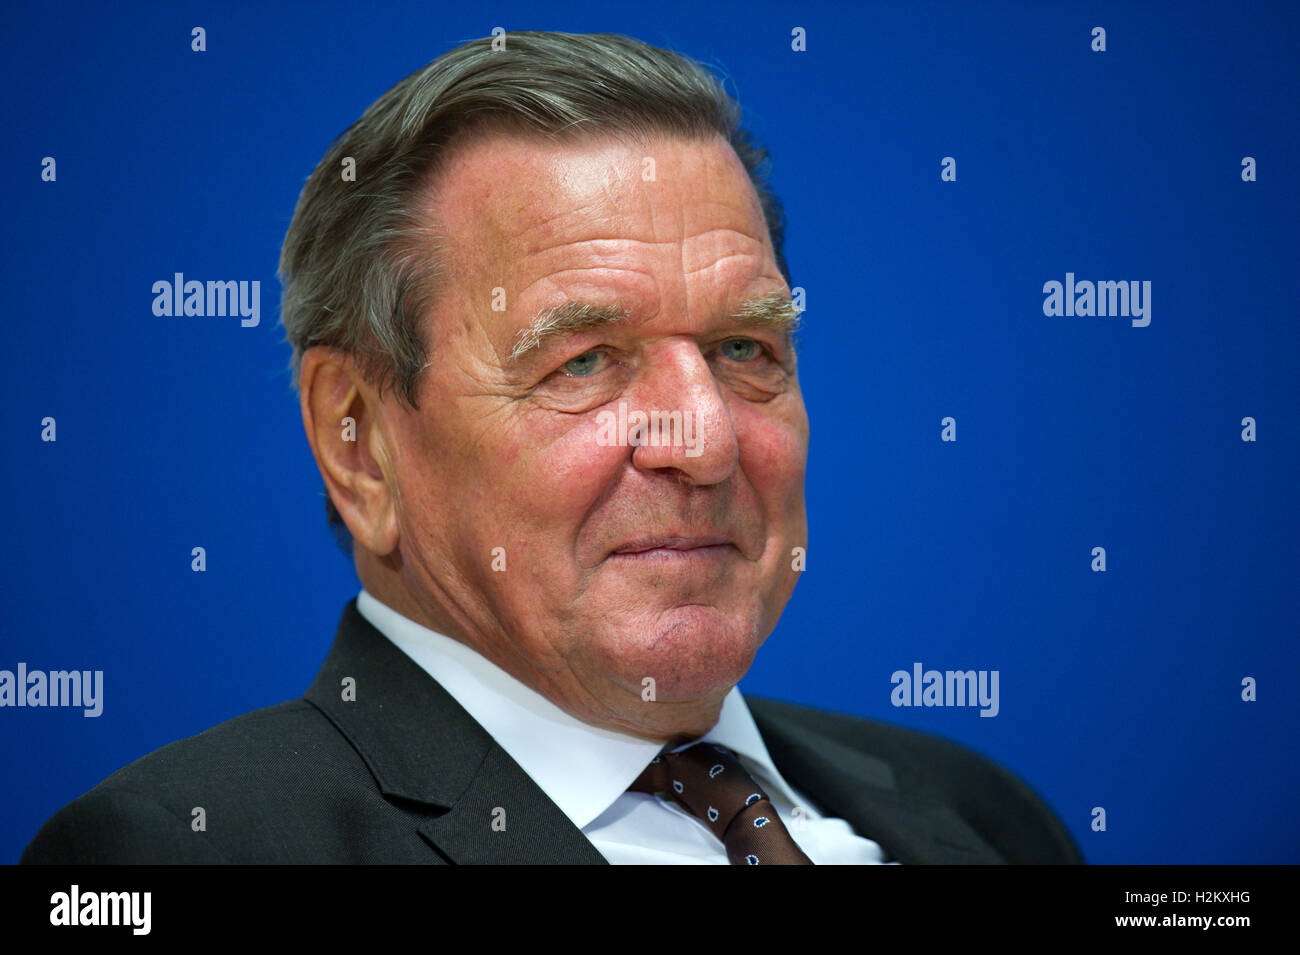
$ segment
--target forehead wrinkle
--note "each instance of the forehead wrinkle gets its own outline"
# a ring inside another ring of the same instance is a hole
[[[737,269],[749,271],[742,262],[748,261],[755,272],[762,271],[767,252],[761,239],[752,234],[738,224],[731,224],[688,234],[683,238],[680,259],[683,275],[690,277],[711,270],[726,269],[729,273]],[[729,263],[737,263],[727,268]]]
[[[539,254],[551,248],[558,248],[583,242],[605,239],[621,239],[626,237],[617,234],[610,236],[591,235],[569,239],[563,238],[567,220],[577,218],[579,222],[578,232],[588,231],[597,220],[603,225],[610,225],[603,213],[608,213],[608,206],[593,202],[588,202],[579,206],[557,211],[521,228],[517,224],[517,214],[513,213],[507,220],[498,226],[500,234],[520,247],[518,255],[527,256]],[[535,239],[535,233],[542,233]]]
[[[688,278],[702,273],[717,269],[724,264],[733,259],[744,259],[753,260],[757,257],[747,252],[731,252],[697,267],[685,270],[684,275]]]

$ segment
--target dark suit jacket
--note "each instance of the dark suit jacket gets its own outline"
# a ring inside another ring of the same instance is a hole
[[[353,600],[345,608],[333,647],[305,697],[249,713],[153,752],[109,777],[48,820],[25,851],[21,863],[598,863],[605,861],[584,835],[448,693],[359,614]],[[901,863],[1081,863],[1076,845],[1051,811],[1016,777],[979,755],[942,739],[876,722],[758,698],[745,698],[779,772],[825,813],[844,819]],[[505,809],[506,829],[495,832],[491,825],[496,807]],[[343,700],[342,680],[355,679],[355,701]],[[192,828],[197,807],[204,810],[205,830]]]

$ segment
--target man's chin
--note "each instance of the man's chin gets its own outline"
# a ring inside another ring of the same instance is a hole
[[[597,649],[599,658],[595,663],[607,674],[618,674],[616,681],[647,703],[692,703],[721,697],[745,675],[765,635],[759,632],[759,624],[752,612],[726,611],[714,606],[689,604],[617,620],[605,631]]]

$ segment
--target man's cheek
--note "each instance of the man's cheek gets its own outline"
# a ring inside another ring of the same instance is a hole
[[[534,435],[534,441],[526,446],[520,441],[503,448],[498,460],[513,460],[513,467],[484,477],[490,496],[486,501],[493,515],[492,522],[510,554],[510,567],[526,575],[531,585],[563,586],[577,566],[565,567],[562,562],[579,559],[585,518],[615,478],[628,450],[599,444],[596,429],[581,422],[555,435]]]
[[[757,416],[749,424],[742,446],[742,467],[758,498],[764,520],[764,556],[762,562],[762,575],[767,582],[765,596],[781,606],[792,590],[800,561],[806,559],[807,529],[805,502],[805,477],[807,454],[807,432],[797,417]]]
[[[798,421],[783,417],[751,415],[747,417],[740,439],[741,452],[746,474],[759,493],[766,496],[771,493],[782,496],[795,487],[802,488],[807,455],[807,431],[799,427]]]
[[[616,474],[619,467],[629,454],[628,448],[607,440],[606,429],[600,426],[592,415],[586,415],[548,436],[549,440],[533,449],[521,474],[528,493],[543,502],[548,510],[579,508],[578,514],[583,513]]]

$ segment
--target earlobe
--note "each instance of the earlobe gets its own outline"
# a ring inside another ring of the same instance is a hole
[[[349,355],[331,347],[315,346],[303,353],[299,380],[300,400],[304,429],[328,493],[353,537],[354,545],[384,557],[397,547],[397,526],[391,482],[394,478],[387,451],[379,398]]]

